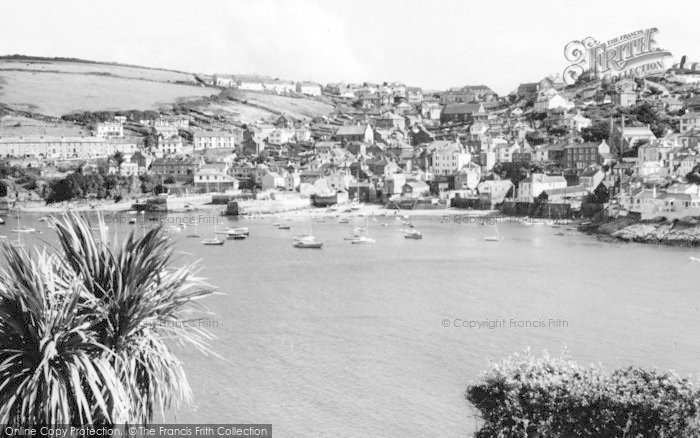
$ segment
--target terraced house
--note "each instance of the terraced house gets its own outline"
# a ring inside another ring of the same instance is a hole
[[[0,137],[0,157],[32,157],[61,159],[82,158],[98,158],[113,155],[117,150],[130,155],[136,148],[136,141],[117,139],[113,140],[102,137],[64,137],[42,136],[32,136],[30,137]]]
[[[200,150],[222,148],[235,148],[235,139],[236,135],[233,133],[225,131],[198,131],[194,133],[193,138],[194,150]]]

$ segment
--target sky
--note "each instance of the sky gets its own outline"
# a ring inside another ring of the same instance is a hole
[[[205,0],[201,1],[121,0],[111,2],[90,0],[2,0],[0,7],[0,55],[11,54],[70,57],[174,69],[197,73],[259,74],[293,80],[310,80],[318,82],[400,82],[433,90],[457,86],[486,84],[501,95],[515,90],[519,83],[537,81],[546,75],[561,73],[568,64],[563,53],[566,43],[590,36],[601,41],[648,27],[658,27],[657,46],[672,52],[677,61],[684,54],[691,61],[699,61],[700,26],[696,25],[700,4],[694,1],[542,0],[538,1],[490,0],[485,1],[451,0],[418,1],[412,0]]]

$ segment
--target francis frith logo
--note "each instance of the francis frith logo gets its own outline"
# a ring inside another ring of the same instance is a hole
[[[655,38],[658,28],[648,28],[625,34],[607,41],[600,42],[590,37],[581,40],[573,41],[566,45],[564,52],[567,60],[572,63],[564,71],[564,79],[567,84],[573,84],[582,74],[589,72],[593,77],[600,78],[608,75],[612,77],[642,77],[665,72],[665,64],[664,59],[672,56],[670,52],[657,47]]]

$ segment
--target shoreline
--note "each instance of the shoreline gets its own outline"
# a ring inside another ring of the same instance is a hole
[[[695,248],[700,246],[700,224],[689,223],[677,221],[644,221],[629,217],[623,217],[604,222],[596,222],[583,226],[578,227],[579,231],[615,242],[636,243]]]

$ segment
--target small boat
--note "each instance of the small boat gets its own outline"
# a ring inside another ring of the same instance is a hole
[[[278,229],[283,230],[288,230],[290,229],[290,225],[288,224],[280,224],[278,227]]]
[[[245,234],[236,232],[233,230],[229,230],[226,234],[227,239],[236,240],[241,240],[246,238],[248,236]]]
[[[300,240],[295,240],[293,246],[297,248],[314,249],[322,249],[324,242],[316,240],[314,236],[309,235],[305,238]]]
[[[20,229],[16,229],[12,230],[12,232],[21,233],[35,233],[36,231],[36,229],[24,226],[23,225]],[[99,229],[100,228],[96,229],[99,230]]]
[[[350,241],[355,240],[359,238],[360,238],[360,234],[356,233],[350,236],[345,237],[344,240]]]
[[[128,221],[129,224],[136,224],[137,220],[136,218],[130,218]]]
[[[226,240],[215,238],[217,237],[212,237],[214,238],[209,238],[202,240],[202,244],[205,245],[223,245],[225,241]]]
[[[137,214],[138,212],[134,210],[131,210],[127,212],[128,214],[133,215]]]
[[[376,240],[368,237],[366,236],[359,236],[359,237],[352,239],[351,242],[353,244],[372,244],[376,243]]]
[[[342,224],[346,224],[349,223],[349,219],[345,218],[342,218],[338,220],[338,223]]]
[[[404,233],[404,237],[408,239],[413,239],[418,240],[422,239],[422,233],[419,231],[415,229],[410,229]]]
[[[166,232],[175,233],[179,233],[181,232],[181,228],[180,227],[170,226],[172,227],[165,228],[164,231]]]
[[[554,234],[557,236],[564,236],[566,235],[562,232],[558,232]]]
[[[43,216],[39,218],[38,219],[39,222],[44,222],[48,220],[48,217],[47,216]]]
[[[0,217],[0,225],[4,225],[5,223],[5,219]]]

